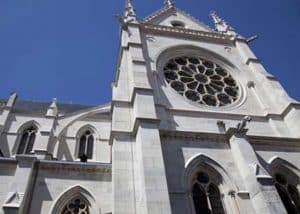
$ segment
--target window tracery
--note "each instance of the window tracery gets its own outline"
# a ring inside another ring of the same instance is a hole
[[[192,188],[192,196],[194,205],[195,213],[198,214],[225,214],[225,212],[222,201],[220,192],[216,184],[214,184],[208,174],[204,172],[199,172],[195,177]]]
[[[89,214],[89,208],[86,202],[80,198],[76,198],[72,200],[71,200],[64,208],[61,214]]]
[[[217,107],[224,106],[234,103],[238,99],[240,92],[239,86],[227,70],[223,68],[219,65],[211,61],[198,57],[181,56],[181,57],[172,58],[165,64],[163,70],[166,80],[170,86],[180,94],[190,100],[199,104],[209,106],[213,106]]]
[[[87,130],[80,138],[79,143],[79,147],[78,158],[80,158],[82,162],[86,162],[88,158],[89,159],[92,159],[93,157],[93,156],[94,138],[91,131]]]
[[[17,154],[30,154],[33,148],[34,142],[36,137],[36,133],[37,131],[35,127],[31,126],[31,127],[24,130],[21,136],[21,139],[18,147]]]
[[[283,175],[279,173],[276,173],[274,176],[275,186],[279,195],[288,214],[296,214],[300,213],[300,196],[296,186],[290,183],[288,179]]]

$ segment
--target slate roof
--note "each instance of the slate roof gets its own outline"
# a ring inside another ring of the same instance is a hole
[[[51,102],[32,101],[26,100],[17,100],[13,108],[13,112],[18,113],[23,113],[39,115],[45,115],[47,111],[47,110],[51,104]],[[87,110],[98,106],[94,105],[87,105],[75,104],[57,103],[58,110],[60,115],[69,114],[79,111],[83,110]],[[6,103],[7,100],[1,99],[0,100],[0,108],[4,106],[1,106],[1,103]]]

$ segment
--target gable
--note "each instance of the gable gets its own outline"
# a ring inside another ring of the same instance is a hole
[[[173,7],[168,7],[170,8],[163,8],[146,18],[145,19],[145,23],[147,23],[155,25],[161,25],[165,26],[174,27],[174,24],[184,24],[184,28],[195,30],[208,32],[212,32],[213,30],[209,27],[195,18],[181,10],[177,8]]]

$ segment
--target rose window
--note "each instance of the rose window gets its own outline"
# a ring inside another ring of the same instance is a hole
[[[76,199],[69,202],[65,207],[62,213],[63,214],[89,214],[88,206],[87,205],[84,201],[79,198],[76,198]]]
[[[225,106],[232,103],[236,101],[239,95],[239,88],[236,82],[228,72],[228,71],[223,68],[217,64],[207,60],[197,57],[178,57],[169,60],[164,67],[164,75],[166,79],[170,86],[180,94],[190,100],[204,105],[211,106]]]

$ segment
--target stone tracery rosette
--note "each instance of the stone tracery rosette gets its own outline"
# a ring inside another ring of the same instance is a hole
[[[63,214],[89,214],[89,211],[88,206],[84,201],[79,198],[77,198],[73,200],[66,205],[62,213]]]
[[[190,100],[199,104],[209,106],[213,106],[217,107],[229,105],[233,103],[238,99],[240,92],[239,86],[227,70],[223,68],[217,64],[199,57],[192,57],[182,56],[180,57],[172,58],[165,64],[163,70],[166,80],[170,86],[180,94]]]

